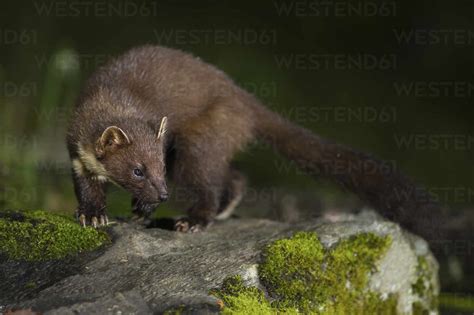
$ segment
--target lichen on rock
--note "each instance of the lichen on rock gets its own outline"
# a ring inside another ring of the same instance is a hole
[[[40,261],[58,259],[74,255],[79,253],[96,249],[110,241],[108,235],[103,231],[90,228],[83,228],[73,220],[67,217],[43,211],[16,211],[8,210],[0,212],[0,254],[5,256],[9,259],[15,260]]]

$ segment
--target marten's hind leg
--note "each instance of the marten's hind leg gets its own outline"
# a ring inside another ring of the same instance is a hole
[[[221,196],[220,205],[215,220],[224,220],[228,218],[232,215],[236,208],[240,203],[245,193],[246,187],[246,180],[245,176],[236,170],[231,170],[229,178],[227,182],[224,190]]]
[[[175,227],[176,231],[187,232],[194,232],[211,224],[214,220],[220,208],[222,197],[225,193],[226,182],[228,181],[229,168],[227,164],[217,160],[209,163],[213,158],[212,154],[207,155],[205,154],[193,155],[195,151],[188,147],[178,151],[176,162],[173,174],[174,180],[180,188],[184,188],[186,195],[193,203],[187,211],[188,216],[177,221]]]
[[[232,106],[219,105],[214,107],[210,107],[207,111],[193,121],[187,122],[186,126],[175,135],[174,142],[176,154],[172,174],[174,180],[177,185],[184,188],[188,192],[194,203],[188,210],[188,217],[178,221],[175,226],[176,230],[184,232],[193,232],[212,223],[220,211],[224,217],[229,211],[225,211],[235,207],[241,197],[244,182],[238,174],[230,168],[230,162],[234,156],[251,138],[251,129],[247,124],[247,120],[242,114],[233,111],[239,110],[238,105]]]

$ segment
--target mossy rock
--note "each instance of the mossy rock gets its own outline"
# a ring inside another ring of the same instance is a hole
[[[384,294],[370,289],[369,281],[371,276],[378,271],[378,263],[392,246],[392,239],[389,235],[381,236],[371,233],[360,233],[341,240],[329,248],[325,248],[315,232],[297,232],[290,238],[278,240],[268,245],[263,254],[263,260],[257,269],[262,287],[246,286],[241,276],[233,276],[226,279],[220,289],[211,292],[223,301],[223,314],[278,314],[399,314],[397,293]],[[429,288],[431,274],[426,261],[420,257],[417,271],[419,278],[413,285],[414,293],[420,297],[412,306],[412,312],[421,314],[436,309],[436,305],[427,305],[426,301],[432,301],[426,295],[435,293],[433,288]]]
[[[105,231],[93,229],[89,227],[83,228],[72,219],[67,217],[42,211],[14,211],[9,210],[0,212],[0,255],[12,260],[40,261],[60,259],[96,249],[111,241]]]
[[[35,295],[26,299],[13,296],[2,304],[24,309],[29,307],[47,314],[81,313],[101,315],[112,309],[126,313],[144,313],[199,314],[203,313],[266,314],[284,313],[349,314],[390,314],[437,313],[432,305],[438,293],[437,264],[425,241],[401,229],[399,225],[361,214],[338,221],[317,219],[292,224],[256,219],[235,219],[217,223],[204,233],[181,234],[161,229],[150,229],[136,224],[118,223],[109,228],[112,235],[118,235],[103,255],[100,250],[69,258],[73,260],[83,257],[72,279],[45,283],[28,277],[21,285],[29,288],[33,280],[36,285]],[[25,276],[23,272],[18,272],[18,277],[7,277],[3,293]],[[71,264],[58,260],[45,262],[54,270]],[[10,265],[12,271],[20,270],[13,260]],[[217,288],[211,296],[208,290]]]
[[[418,261],[416,269],[416,273],[417,277],[416,281],[412,285],[412,290],[418,300],[413,303],[413,314],[429,314],[429,311],[438,308],[438,294],[436,280],[433,276],[433,272],[436,268],[434,261],[427,258],[423,256],[418,256],[417,259]]]

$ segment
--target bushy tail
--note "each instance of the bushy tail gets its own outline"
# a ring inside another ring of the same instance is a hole
[[[298,126],[285,119],[261,105],[250,95],[246,103],[250,103],[255,116],[257,137],[262,139],[308,174],[318,178],[323,177],[334,180],[342,187],[355,193],[363,200],[380,212],[386,217],[400,223],[403,227],[432,240],[442,236],[440,226],[442,212],[440,207],[433,199],[428,192],[397,171],[393,164],[382,161],[368,154],[357,151],[347,146],[335,143],[318,136],[306,129]]]

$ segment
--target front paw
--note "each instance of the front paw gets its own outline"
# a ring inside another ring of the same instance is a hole
[[[100,226],[107,226],[109,222],[108,218],[106,214],[105,208],[103,208],[99,210],[86,210],[79,208],[76,211],[76,217],[79,223],[82,227],[87,227],[85,226],[89,225],[95,228],[96,228]]]
[[[208,224],[204,224],[200,223],[197,221],[187,217],[186,217],[178,219],[175,223],[174,228],[175,232],[176,231],[184,233],[191,233],[200,232],[204,230],[206,230],[204,229],[210,225]]]

